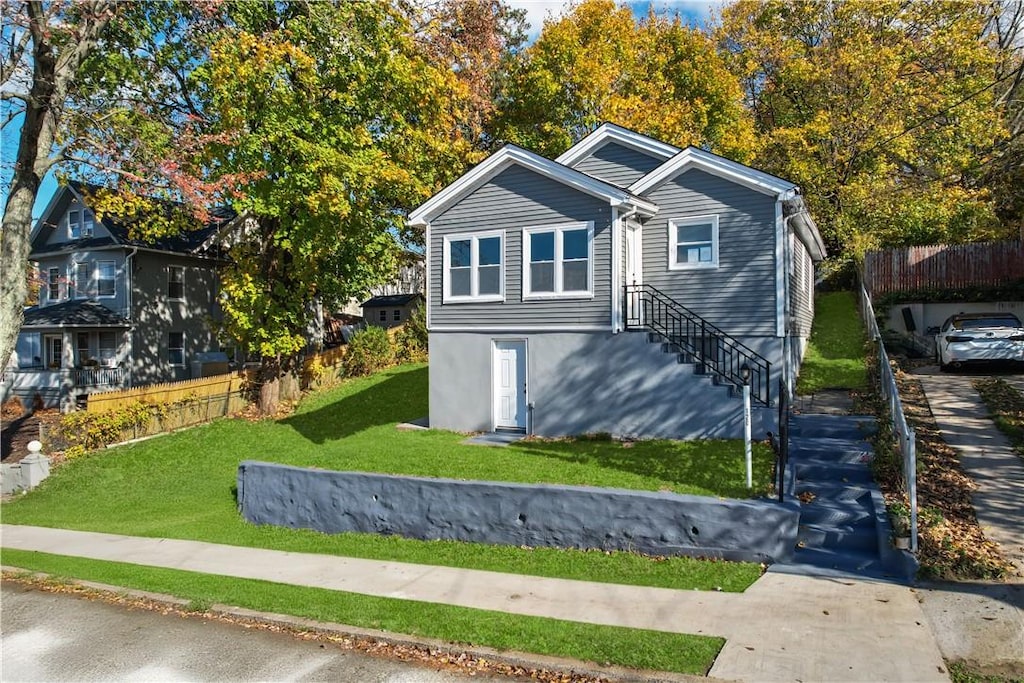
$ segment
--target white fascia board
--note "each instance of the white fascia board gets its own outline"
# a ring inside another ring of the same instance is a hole
[[[425,229],[425,249],[424,282],[425,288],[423,305],[426,307],[425,312],[425,323],[428,333],[431,327],[431,289],[430,285],[431,265],[431,231],[430,224],[426,222]],[[444,275],[442,271],[442,290],[443,288],[443,279]]]
[[[695,168],[770,196],[778,196],[796,189],[796,185],[761,171],[707,152],[694,147],[689,147],[643,177],[627,188],[632,193],[642,195],[661,183],[691,168]]]
[[[663,159],[668,159],[680,152],[679,148],[631,130],[609,123],[604,123],[594,131],[579,141],[554,160],[566,166],[572,166],[598,149],[609,142],[614,142]]]
[[[513,145],[506,145],[409,214],[406,223],[411,226],[423,226],[455,204],[466,195],[473,191],[510,166],[516,164],[587,194],[607,200],[614,206],[628,205],[635,206],[642,212],[652,215],[657,211],[657,206],[615,186]]]
[[[492,325],[488,324],[470,325],[446,325],[442,324],[433,326],[427,331],[432,332],[495,332],[521,334],[532,332],[602,332],[607,333],[611,330],[609,325],[578,325],[566,324],[560,325],[556,324],[548,325],[539,324],[505,325]]]

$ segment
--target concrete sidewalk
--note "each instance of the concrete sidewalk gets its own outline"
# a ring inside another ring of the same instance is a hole
[[[963,470],[978,486],[970,495],[979,523],[987,538],[998,543],[1006,559],[1016,566],[1019,582],[1024,576],[1024,461],[1016,454],[1007,438],[996,427],[981,397],[972,385],[975,376],[938,376],[916,373],[940,432],[946,443],[958,452]]]
[[[491,572],[249,548],[180,540],[143,538],[45,528],[4,525],[0,527],[0,542],[4,547],[267,581],[591,623],[726,637],[727,642],[709,675],[717,678],[746,681],[948,681],[943,659],[912,590],[902,585],[767,573],[743,594],[677,590],[596,583]]]

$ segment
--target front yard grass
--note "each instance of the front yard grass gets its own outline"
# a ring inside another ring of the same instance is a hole
[[[978,391],[987,407],[992,418],[995,423],[1008,439],[1016,452],[1024,459],[1024,395],[1003,379],[996,378],[974,380],[973,385]]]
[[[815,315],[811,336],[801,368],[796,393],[807,395],[825,389],[841,389],[863,391],[868,387],[866,366],[865,335],[854,292],[843,292],[820,293],[815,300]]]
[[[761,575],[757,564],[705,561],[686,558],[656,559],[632,554],[490,546],[446,541],[422,541],[365,534],[325,535],[314,531],[252,526],[237,513],[234,495],[238,463],[251,459],[308,467],[436,477],[572,484],[679,492],[713,496],[746,496],[741,442],[638,442],[629,447],[610,440],[528,441],[504,449],[462,445],[463,435],[437,431],[397,431],[394,424],[426,415],[427,368],[420,365],[393,369],[308,398],[291,417],[276,421],[223,420],[171,435],[87,455],[60,467],[39,489],[3,506],[3,522],[144,536],[178,538],[246,546],[470,568],[586,580],[688,589],[742,591]],[[767,490],[772,454],[763,446],[755,449],[755,492]]]
[[[698,675],[706,674],[725,641],[720,638],[597,625],[415,601],[393,599],[260,581],[14,550],[4,550],[4,563],[22,568],[140,590],[173,595],[205,608],[219,604],[380,630],[506,650],[516,650],[637,668],[648,668]]]

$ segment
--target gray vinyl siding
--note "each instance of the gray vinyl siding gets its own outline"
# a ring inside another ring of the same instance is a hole
[[[793,325],[791,332],[795,336],[809,339],[813,317],[813,270],[810,256],[802,243],[798,239],[790,238],[793,248],[793,256],[792,271],[790,275],[791,313]]]
[[[773,335],[777,334],[775,234],[775,198],[695,169],[691,169],[671,179],[644,195],[659,206],[659,212],[643,226],[643,265],[645,282],[659,289],[731,335]],[[711,269],[669,270],[668,222],[674,219],[717,214],[719,222],[719,268]]]
[[[217,272],[212,262],[187,257],[140,252],[135,257],[132,293],[133,350],[134,354],[133,383],[137,385],[186,379],[190,378],[190,363],[198,352],[218,350],[219,346],[210,328],[210,321],[219,319]],[[168,339],[171,331],[184,333],[185,353],[185,367],[171,366],[168,361]],[[168,265],[184,266],[184,300],[171,300],[168,296]]]
[[[42,259],[37,262],[42,281],[40,296],[40,304],[46,306],[72,300],[82,300],[91,299],[97,301],[118,314],[127,317],[127,301],[125,281],[124,254],[121,250],[78,251],[71,254]],[[97,262],[113,260],[115,269],[114,297],[98,297],[96,277]],[[87,263],[92,278],[85,292],[77,291],[73,263]],[[55,301],[48,297],[47,277],[50,268],[58,268],[60,272],[60,299]]]
[[[449,210],[430,223],[430,268],[428,286],[431,325],[487,326],[574,325],[610,325],[612,211],[608,202],[584,193],[519,166],[512,166],[464,198]],[[594,221],[593,299],[567,298],[522,301],[522,228],[584,221]],[[443,250],[444,236],[504,229],[505,298],[503,302],[443,303]]]
[[[626,187],[632,184],[661,164],[665,159],[651,156],[640,151],[614,142],[609,142],[587,156],[572,165],[575,169],[621,187]]]
[[[59,247],[61,244],[75,240],[69,235],[67,221],[69,211],[74,210],[79,211],[83,210],[87,211],[89,215],[93,217],[93,230],[92,239],[106,238],[110,238],[110,233],[96,218],[92,211],[83,208],[81,204],[73,202],[69,199],[65,202],[66,208],[59,215],[59,219],[54,228],[50,231],[48,236],[44,243],[47,247]]]

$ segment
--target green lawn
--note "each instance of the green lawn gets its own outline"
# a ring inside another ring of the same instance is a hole
[[[515,650],[637,668],[648,668],[699,675],[706,674],[725,641],[719,638],[604,626],[406,600],[400,600],[251,580],[235,579],[197,573],[12,550],[4,550],[4,563],[25,569],[171,595],[191,600],[194,607],[201,609],[220,604],[349,625],[507,650]]]
[[[228,544],[472,568],[588,580],[681,588],[743,590],[760,575],[757,564],[701,561],[684,558],[658,560],[630,554],[502,547],[442,541],[428,542],[366,534],[325,535],[313,531],[254,526],[241,519],[235,506],[234,489],[239,461],[250,459],[330,469],[475,479],[576,484],[726,496],[744,495],[742,446],[736,442],[640,442],[627,449],[615,441],[529,441],[505,449],[461,445],[462,435],[435,431],[399,432],[394,424],[426,415],[427,368],[411,365],[345,383],[336,389],[309,397],[293,416],[277,421],[226,420],[139,443],[90,454],[59,468],[40,488],[3,506],[3,522],[99,531],[141,536],[180,538]],[[767,489],[771,460],[770,450],[761,446],[755,450],[758,492]]]
[[[862,390],[867,388],[867,377],[865,347],[865,334],[857,306],[856,295],[852,292],[831,292],[818,295],[815,300],[815,316],[810,340],[801,369],[797,387],[798,394],[811,394],[824,389]]]
[[[978,391],[986,405],[993,420],[997,426],[1006,436],[1017,453],[1024,459],[1024,395],[1004,380],[999,378],[974,380],[973,385]]]

